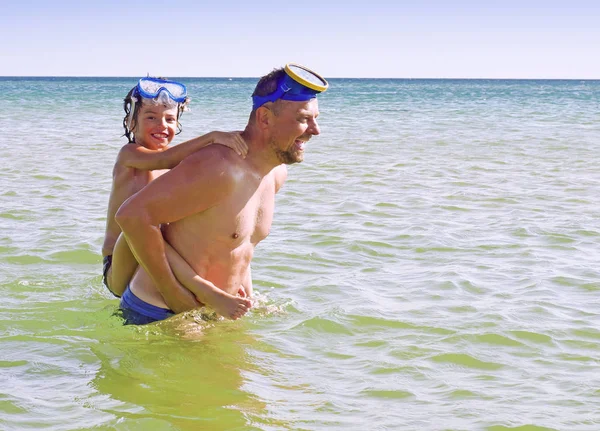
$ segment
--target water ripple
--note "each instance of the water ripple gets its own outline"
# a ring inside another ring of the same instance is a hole
[[[290,167],[289,179],[278,196],[272,233],[257,249],[252,269],[259,304],[243,321],[209,323],[192,314],[177,324],[125,329],[114,314],[117,304],[100,283],[101,247],[112,166],[120,145],[123,91],[136,83],[131,78],[22,80],[0,79],[0,128],[4,132],[0,152],[6,166],[0,181],[0,218],[5,226],[0,236],[0,341],[0,385],[11,390],[0,396],[0,420],[7,429],[198,429],[208,424],[215,429],[250,429],[563,430],[600,430],[598,359],[600,337],[598,188],[600,87],[597,81],[544,81],[332,80],[332,89],[320,97],[322,135],[310,142],[304,163]],[[225,130],[244,125],[253,80],[189,80],[188,90],[202,96],[202,109],[185,114],[178,142],[214,128]],[[28,118],[27,128],[6,128]]]

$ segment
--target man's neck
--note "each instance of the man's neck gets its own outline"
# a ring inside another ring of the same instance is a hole
[[[248,146],[248,154],[245,160],[262,176],[263,176],[270,172],[273,168],[281,164],[271,148],[270,144],[263,134],[261,134],[254,128],[248,125],[241,135]]]

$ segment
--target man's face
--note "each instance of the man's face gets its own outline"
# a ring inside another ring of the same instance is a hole
[[[177,106],[146,103],[144,101],[140,107],[134,129],[136,143],[145,147],[152,149],[157,149],[165,147],[170,143],[176,134],[177,122]]]
[[[320,135],[320,130],[316,120],[319,114],[317,98],[304,102],[279,101],[279,105],[275,111],[273,125],[271,129],[271,140],[270,144],[276,155],[281,163],[289,164],[300,162],[304,159],[304,148],[307,141],[314,135]]]

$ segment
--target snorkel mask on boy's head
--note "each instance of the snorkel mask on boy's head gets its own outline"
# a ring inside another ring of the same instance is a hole
[[[130,142],[133,142],[130,136],[134,119],[137,115],[136,104],[143,100],[147,103],[154,105],[162,105],[171,108],[177,108],[177,119],[180,115],[186,109],[189,102],[185,85],[178,82],[159,78],[146,77],[139,80],[138,84],[131,90],[126,98],[124,107],[126,114],[126,118],[124,124],[127,136]]]
[[[283,76],[278,80],[276,90],[270,94],[264,96],[252,95],[253,103],[253,111],[269,102],[274,102],[278,99],[292,101],[307,101],[315,98],[318,93],[326,91],[328,87],[327,81],[322,77],[316,73],[305,67],[297,64],[290,63],[285,65]]]

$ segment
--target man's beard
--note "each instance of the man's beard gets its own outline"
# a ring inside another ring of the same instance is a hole
[[[291,164],[298,163],[303,161],[304,157],[303,151],[295,151],[295,145],[293,145],[291,149],[286,150],[282,150],[277,147],[274,141],[271,141],[271,147],[274,151],[279,161],[283,164]]]

